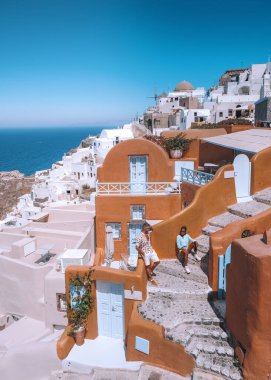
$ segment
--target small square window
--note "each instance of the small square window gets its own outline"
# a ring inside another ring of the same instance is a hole
[[[143,205],[132,205],[131,208],[131,220],[144,220],[145,218],[145,206]]]
[[[113,231],[113,239],[116,240],[120,240],[121,238],[121,223],[106,223],[106,227],[109,226],[111,226]]]
[[[219,112],[219,117],[223,117],[223,112]]]
[[[67,311],[67,307],[66,294],[60,293],[56,293],[56,300],[57,306],[57,310],[61,312],[65,312]]]

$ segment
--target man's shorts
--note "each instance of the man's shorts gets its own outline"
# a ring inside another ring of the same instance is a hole
[[[154,250],[150,253],[145,253],[145,255],[143,257],[145,264],[145,266],[149,266],[150,265],[150,261],[152,261],[154,263],[160,261],[156,252]]]

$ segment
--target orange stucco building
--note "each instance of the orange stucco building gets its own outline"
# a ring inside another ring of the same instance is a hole
[[[271,375],[271,312],[270,293],[271,271],[271,229],[264,235],[258,235],[234,241],[232,245],[232,258],[231,262],[227,267],[227,276],[226,319],[228,327],[236,339],[236,352],[242,365],[245,379],[254,380],[267,380]]]
[[[113,227],[114,245],[114,256],[117,260],[121,254],[132,254],[135,250],[135,239],[141,228],[142,223],[145,219],[154,224],[159,221],[167,219],[181,210],[181,197],[179,185],[173,179],[176,173],[176,160],[170,159],[166,151],[158,145],[145,139],[140,138],[124,142],[114,147],[108,154],[102,166],[98,170],[98,181],[96,203],[96,243],[98,248],[105,248],[105,228],[109,224]]]

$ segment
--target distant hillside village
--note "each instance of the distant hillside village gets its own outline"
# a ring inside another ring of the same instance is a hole
[[[0,225],[0,378],[7,380],[75,380],[95,379],[188,380],[267,380],[271,375],[271,303],[269,298],[271,277],[271,66],[269,62],[265,64],[254,64],[249,68],[227,70],[218,80],[218,85],[206,91],[203,87],[194,89],[188,81],[179,82],[172,92],[154,96],[155,104],[147,109],[142,116],[119,128],[103,130],[99,136],[87,136],[81,143],[48,168],[28,178],[17,172],[0,174],[1,203],[3,208]]]

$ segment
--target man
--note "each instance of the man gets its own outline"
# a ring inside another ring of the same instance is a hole
[[[140,234],[138,235],[136,243],[136,248],[140,256],[144,259],[146,271],[148,279],[153,285],[157,285],[156,281],[152,277],[157,275],[154,273],[154,269],[158,266],[160,262],[158,257],[151,245],[150,239],[150,235],[152,231],[152,227],[148,224],[150,223],[145,222],[142,226],[142,229]]]
[[[197,244],[196,240],[192,239],[188,233],[187,235],[187,228],[186,226],[182,226],[180,232],[180,233],[177,237],[176,241],[179,254],[183,255],[183,262],[185,270],[187,274],[190,274],[190,270],[187,264],[188,264],[188,254],[192,252],[194,256],[197,261],[201,261],[201,259],[197,254]]]

